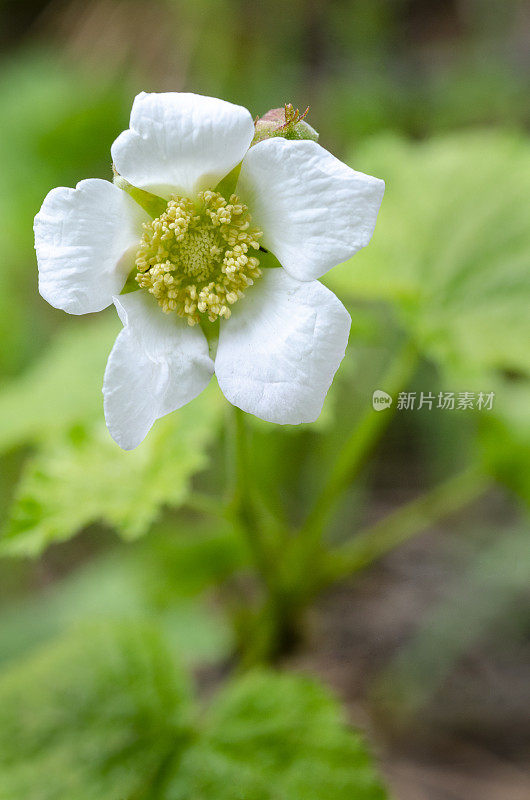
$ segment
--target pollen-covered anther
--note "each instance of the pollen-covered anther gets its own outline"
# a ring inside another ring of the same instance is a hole
[[[203,191],[194,202],[188,198],[172,196],[163,215],[144,225],[144,234],[136,257],[137,283],[152,293],[165,313],[175,311],[192,325],[198,323],[203,315],[213,322],[219,317],[229,318],[232,309],[228,308],[244,296],[244,292],[261,274],[258,257],[248,255],[249,249],[259,250],[259,240],[263,233],[251,225],[251,217],[245,204],[234,194],[227,200],[217,191]]]

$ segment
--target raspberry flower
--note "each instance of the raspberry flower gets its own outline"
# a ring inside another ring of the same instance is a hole
[[[111,149],[116,176],[114,183],[99,179],[82,180],[75,189],[60,187],[49,192],[34,222],[40,293],[51,305],[74,315],[99,311],[114,303],[123,325],[108,360],[103,387],[105,418],[111,435],[124,450],[138,446],[156,420],[189,402],[203,390],[215,372],[221,391],[232,404],[269,422],[294,424],[316,420],[332,380],[345,352],[351,320],[340,300],[316,279],[369,243],[384,190],[383,181],[352,170],[312,140],[288,139],[281,129],[262,139],[247,109],[218,99],[185,93],[141,94],[134,100],[129,129],[118,136]]]

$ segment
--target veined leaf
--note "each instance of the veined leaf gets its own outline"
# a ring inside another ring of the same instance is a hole
[[[256,672],[236,681],[219,695],[202,724],[203,735],[184,753],[165,789],[162,800],[188,800],[193,797],[202,800],[337,800],[383,800],[386,794],[376,775],[373,763],[359,734],[348,729],[342,720],[336,704],[323,689],[311,680],[292,675],[280,675],[268,672]]]
[[[384,178],[387,186],[373,240],[366,249],[328,275],[331,288],[354,296],[388,300],[398,306],[402,320],[423,353],[442,365],[513,368],[530,372],[530,314],[530,229],[528,223],[528,197],[530,193],[530,143],[523,138],[508,134],[477,132],[448,136],[419,144],[388,137],[376,138],[355,156],[355,167]]]
[[[156,783],[158,773],[168,755],[175,757],[183,745],[189,720],[187,680],[173,662],[156,632],[145,626],[112,625],[85,629],[48,647],[27,662],[13,666],[0,676],[0,800],[113,800],[152,797],[145,791]]]
[[[39,452],[28,461],[17,490],[10,517],[0,540],[0,553],[36,555],[52,543],[66,540],[91,523],[102,522],[114,528],[126,539],[133,539],[146,533],[164,505],[177,506],[184,501],[189,490],[190,478],[207,464],[207,449],[215,434],[224,405],[214,383],[194,402],[158,421],[144,442],[132,452],[123,452],[111,439],[102,421],[87,428],[80,426],[43,444]]]
[[[219,694],[204,714],[191,713],[186,680],[169,655],[157,633],[144,625],[109,625],[82,630],[48,647],[26,662],[0,675],[0,800],[218,800],[380,800],[386,797],[361,738],[343,723],[335,702],[313,681],[301,677],[262,671],[237,679]]]

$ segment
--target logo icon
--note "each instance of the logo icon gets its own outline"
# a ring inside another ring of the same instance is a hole
[[[381,411],[386,409],[390,407],[392,403],[392,397],[384,391],[380,390],[374,390],[372,397],[372,406],[375,411]]]

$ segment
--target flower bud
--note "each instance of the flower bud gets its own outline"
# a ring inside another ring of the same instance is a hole
[[[256,120],[255,125],[255,135],[252,144],[256,144],[258,142],[271,137],[278,136],[288,139],[298,139],[296,140],[308,139],[314,141],[318,141],[319,135],[315,129],[304,120],[309,111],[309,105],[303,114],[290,103],[286,103],[284,107],[269,110],[264,116]]]

